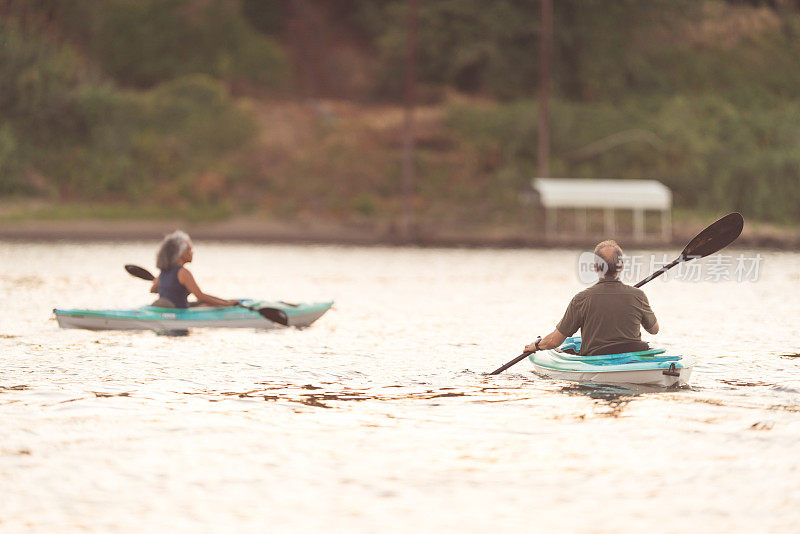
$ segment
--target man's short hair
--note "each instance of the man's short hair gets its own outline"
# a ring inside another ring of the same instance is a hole
[[[600,275],[611,276],[615,276],[620,272],[623,266],[623,259],[622,261],[623,252],[620,246],[613,240],[606,240],[597,244],[594,251],[596,261],[595,268]]]

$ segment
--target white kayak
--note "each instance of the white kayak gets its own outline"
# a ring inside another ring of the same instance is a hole
[[[571,350],[577,353],[580,349],[581,337],[570,337],[557,349],[537,352],[529,356],[537,374],[546,377],[563,380],[593,383],[650,385],[667,387],[686,384],[689,380],[696,361],[692,358],[684,357],[680,355],[666,355],[666,349],[654,347],[645,351],[593,356],[581,356],[565,352]]]

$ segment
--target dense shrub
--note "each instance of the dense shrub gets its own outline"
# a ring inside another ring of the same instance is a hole
[[[226,91],[218,82],[204,76],[192,76],[167,82],[146,93],[123,93],[107,87],[93,87],[82,90],[76,97],[90,126],[86,143],[76,148],[77,160],[72,168],[80,172],[66,172],[62,182],[72,194],[82,193],[95,198],[108,194],[130,199],[148,198],[155,201],[192,200],[203,194],[192,187],[192,180],[208,172],[221,172],[224,180],[226,171],[222,165],[226,154],[239,148],[251,138],[255,130],[254,122],[234,107]]]
[[[56,17],[62,24],[63,31],[84,48],[103,70],[121,84],[138,87],[149,87],[170,79],[191,74],[205,74],[231,82],[245,82],[275,89],[284,87],[287,83],[288,70],[283,52],[274,40],[255,31],[242,17],[235,3],[223,0],[200,2],[189,0],[106,0],[102,2],[91,0],[75,0],[58,6]]]
[[[787,101],[779,107],[767,106],[742,110],[727,100],[716,97],[701,96],[696,98],[677,97],[665,100],[635,99],[613,106],[558,102],[551,108],[553,125],[551,175],[565,177],[641,179],[659,179],[672,188],[678,205],[716,209],[738,209],[744,214],[782,222],[800,220],[800,131],[795,127],[800,119],[800,103]],[[503,187],[519,190],[527,186],[535,170],[537,138],[535,102],[523,101],[517,103],[479,108],[471,106],[455,106],[449,111],[448,124],[454,132],[477,151],[487,153],[495,151],[503,155],[491,170]]]
[[[59,46],[39,33],[27,32],[12,24],[0,25],[0,116],[5,120],[0,129],[0,194],[58,193],[62,198],[98,199],[110,196],[122,199],[135,200],[158,194],[157,200],[191,199],[198,195],[192,179],[209,172],[220,173],[222,185],[225,180],[224,155],[246,144],[256,130],[253,121],[236,108],[222,83],[206,76],[196,75],[173,79],[144,92],[123,91],[92,76],[69,47]]]

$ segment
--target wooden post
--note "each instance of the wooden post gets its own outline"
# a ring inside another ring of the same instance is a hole
[[[416,44],[418,0],[408,0],[406,68],[405,77],[405,93],[404,97],[405,111],[403,138],[402,173],[403,235],[407,240],[412,237],[413,215],[412,197],[415,182],[414,151],[415,147],[414,124],[415,93],[416,77]]]
[[[604,229],[607,236],[603,239],[614,239],[615,225],[615,213],[613,208],[605,208],[604,213]]]
[[[576,208],[576,226],[579,233],[584,237],[587,233],[587,208]]]
[[[548,241],[552,239],[555,235],[557,228],[557,208],[545,208],[546,216],[546,237]]]
[[[665,243],[671,241],[672,234],[671,223],[671,208],[668,208],[662,211],[662,237]]]
[[[644,211],[641,209],[633,209],[633,227],[635,240],[641,242],[644,238]]]
[[[539,78],[540,85],[539,90],[538,144],[538,171],[539,177],[549,177],[550,128],[549,115],[549,97],[551,69],[550,70],[553,25],[552,0],[541,0],[541,19],[539,61],[540,65]]]

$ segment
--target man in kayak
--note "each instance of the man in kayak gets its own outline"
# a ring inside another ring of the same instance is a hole
[[[598,272],[599,282],[577,294],[572,300],[555,330],[543,338],[525,347],[525,352],[550,349],[560,346],[566,338],[581,330],[581,355],[611,354],[647,350],[649,345],[641,340],[640,326],[653,336],[659,332],[659,325],[646,296],[642,290],[622,283],[618,278],[623,266],[623,250],[614,240],[600,242],[594,249],[595,264],[594,269]]]
[[[238,301],[222,299],[203,293],[190,272],[184,265],[192,261],[193,257],[192,242],[188,235],[181,231],[175,231],[164,238],[157,254],[156,264],[161,273],[155,279],[151,288],[151,293],[158,293],[159,297],[153,304],[155,306],[185,308],[189,307],[188,295],[193,294],[197,300],[197,304],[204,304],[212,306],[232,306],[237,305]]]

